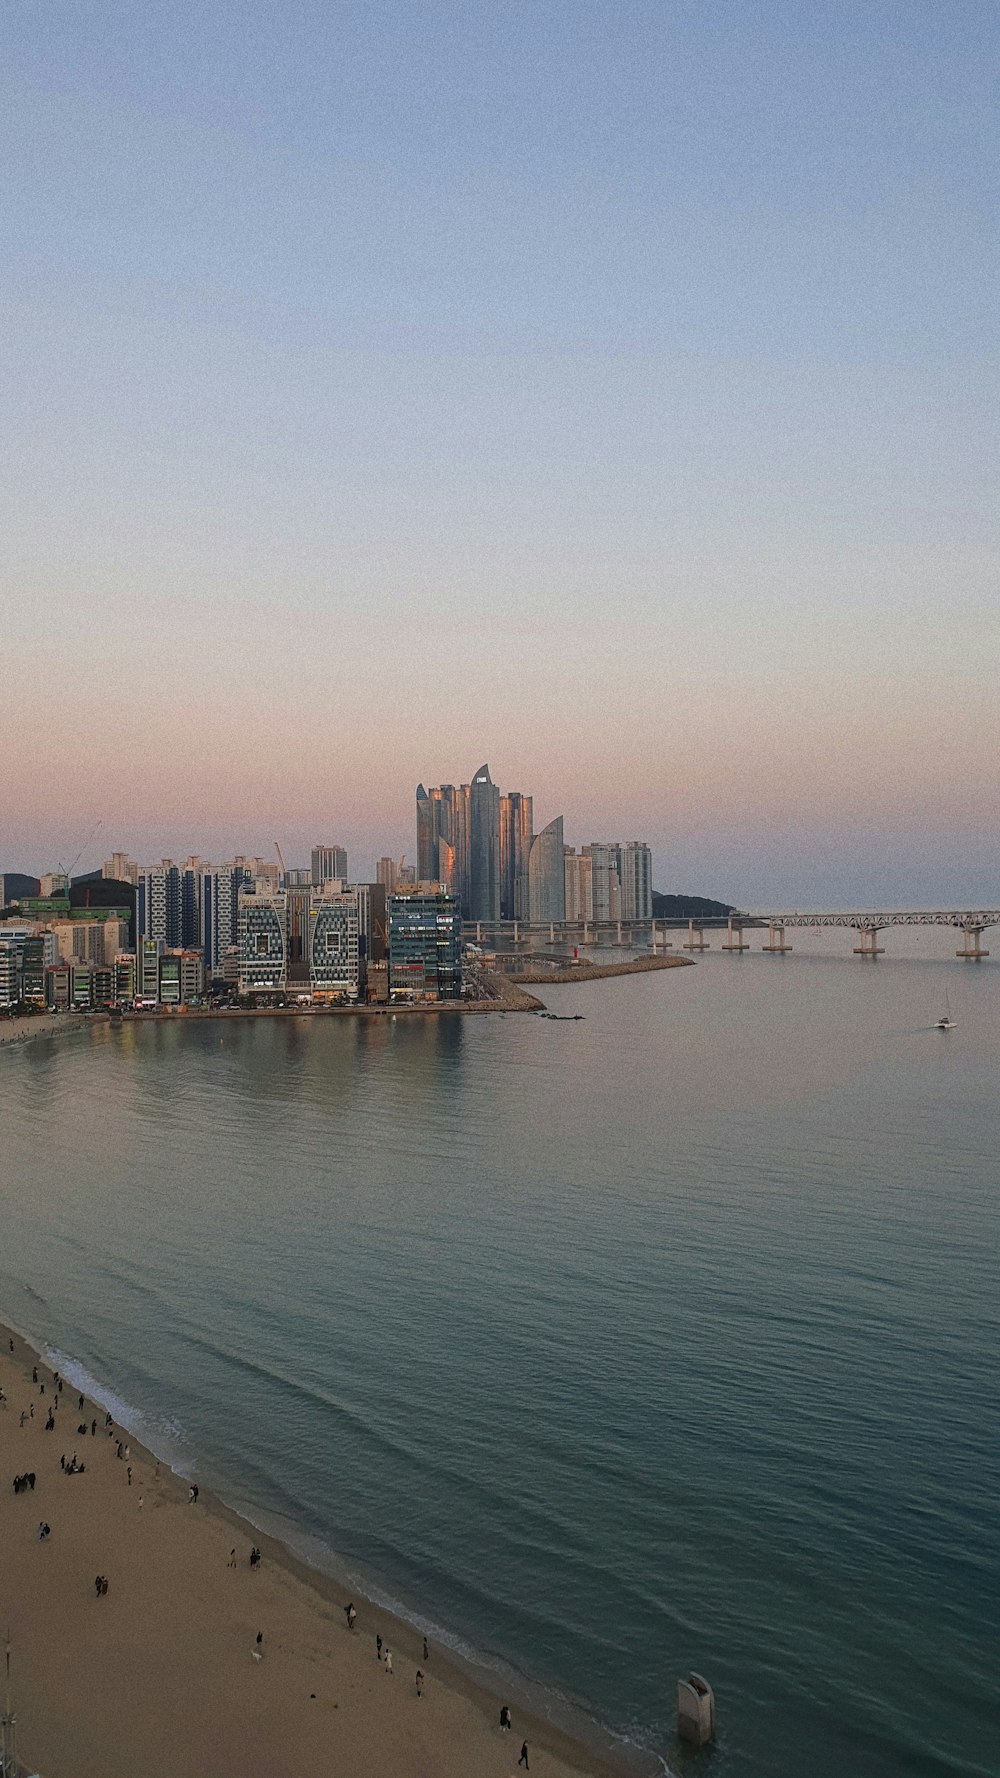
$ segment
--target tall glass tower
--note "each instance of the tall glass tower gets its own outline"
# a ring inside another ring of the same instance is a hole
[[[490,778],[488,765],[483,765],[471,780],[469,795],[469,919],[498,921],[501,911],[500,878],[500,802],[499,791]]]

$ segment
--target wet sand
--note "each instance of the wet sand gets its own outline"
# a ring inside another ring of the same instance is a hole
[[[551,1728],[515,1712],[510,1733],[498,1730],[500,1698],[475,1684],[435,1646],[424,1661],[418,1633],[356,1594],[357,1626],[347,1630],[344,1590],[251,1526],[203,1489],[191,1505],[188,1485],[120,1429],[106,1430],[104,1409],[80,1398],[68,1381],[59,1396],[49,1369],[15,1333],[0,1331],[0,1552],[0,1626],[10,1627],[19,1759],[46,1778],[376,1778],[511,1778],[527,1738],[531,1772],[546,1778],[612,1778],[612,1768]],[[392,1674],[376,1659],[376,1633],[393,1652]],[[34,1471],[35,1489],[14,1495],[13,1476]],[[68,1476],[59,1465],[75,1453],[85,1472]],[[253,1543],[264,1553],[258,1570],[248,1567]],[[422,1698],[414,1685],[418,1665],[427,1676]],[[107,1576],[108,1593],[97,1598],[94,1578]],[[55,1402],[55,1430],[45,1431],[47,1412]],[[263,1631],[261,1659],[253,1658],[257,1631]],[[39,1522],[51,1525],[51,1537],[38,1541]]]

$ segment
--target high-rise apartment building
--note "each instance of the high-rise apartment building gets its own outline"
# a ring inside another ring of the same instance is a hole
[[[217,867],[204,867],[199,878],[199,926],[195,944],[202,951],[206,973],[210,977],[220,971],[223,954],[236,943],[239,892],[246,886],[243,867],[234,864]]]
[[[470,786],[446,784],[428,791],[418,785],[416,802],[417,824],[417,855],[416,878],[419,882],[442,882],[457,897],[463,916],[468,917],[470,902]]]
[[[376,881],[385,889],[387,894],[391,894],[395,889],[398,876],[398,868],[396,860],[390,857],[382,857],[377,861],[376,870]]]
[[[620,872],[621,868],[621,847],[616,843],[592,842],[583,852],[591,858],[593,916],[595,921],[604,922],[621,918]]]
[[[565,917],[565,851],[563,833],[563,817],[557,817],[532,839],[528,863],[528,917],[533,922],[561,922]]]
[[[625,843],[620,851],[621,915],[622,919],[648,920],[652,918],[652,864],[650,848],[644,843],[633,840]]]
[[[181,912],[180,947],[192,948],[199,943],[201,924],[201,907],[200,902],[202,873],[204,868],[203,861],[194,857],[189,857],[181,872]]]
[[[565,920],[570,921],[593,920],[592,860],[586,853],[579,854],[572,848],[566,846],[564,860],[565,888]]]
[[[101,871],[102,878],[123,882],[127,882],[136,885],[139,873],[139,866],[127,853],[116,852],[102,864]]]
[[[499,806],[500,840],[500,918],[510,919],[527,918],[527,891],[528,861],[533,835],[533,798],[518,791],[501,794]]]
[[[182,895],[181,872],[170,860],[163,860],[161,865],[138,871],[136,888],[137,937],[157,939],[173,949],[180,944],[182,927]]]
[[[317,845],[312,849],[311,860],[311,879],[313,886],[319,888],[328,882],[337,880],[346,881],[348,874],[348,863],[346,849],[335,845]]]

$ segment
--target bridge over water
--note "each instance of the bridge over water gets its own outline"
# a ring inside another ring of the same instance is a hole
[[[585,946],[611,944],[633,948],[647,946],[654,951],[669,948],[666,931],[687,930],[684,950],[701,951],[711,948],[706,933],[721,932],[721,949],[738,954],[751,948],[748,932],[766,929],[767,937],[760,948],[767,953],[784,954],[793,949],[786,936],[789,929],[843,928],[858,933],[855,955],[873,959],[884,953],[877,937],[889,927],[942,926],[962,931],[963,945],[955,954],[962,959],[977,961],[990,955],[982,946],[982,934],[991,926],[1000,925],[1000,909],[970,910],[871,910],[820,912],[740,912],[715,918],[598,921],[584,918],[559,922],[534,922],[515,920],[466,922],[465,934],[468,941],[475,929],[475,943],[492,948],[517,947],[541,936],[551,944],[559,942]]]

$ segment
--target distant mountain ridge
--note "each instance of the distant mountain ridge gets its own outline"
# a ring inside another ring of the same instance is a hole
[[[722,902],[702,897],[660,893],[654,890],[652,894],[652,909],[654,918],[678,919],[712,919],[725,918],[736,909]]]

